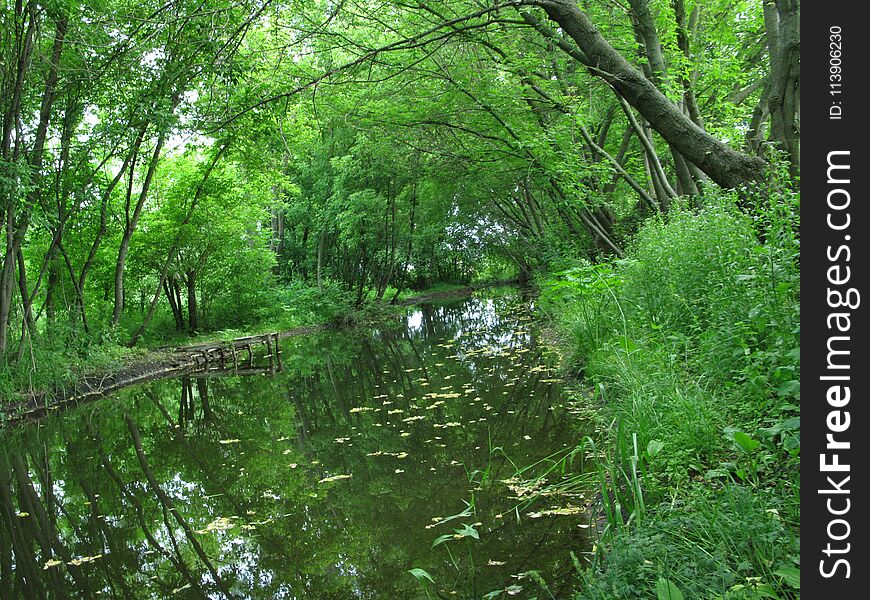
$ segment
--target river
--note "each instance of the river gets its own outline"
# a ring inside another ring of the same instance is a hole
[[[282,342],[284,371],[275,374],[193,373],[132,387],[86,405],[9,429],[0,436],[0,597],[400,599],[411,598],[564,598],[576,581],[572,558],[590,550],[582,454],[574,451],[584,424],[571,410],[558,370],[559,356],[533,315],[533,300],[515,291],[417,306],[395,324],[315,334]]]

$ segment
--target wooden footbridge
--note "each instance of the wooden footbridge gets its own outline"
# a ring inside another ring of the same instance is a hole
[[[277,371],[283,370],[282,352],[280,346],[280,339],[283,335],[279,332],[272,332],[264,334],[237,338],[231,340],[192,345],[177,348],[175,352],[188,356],[193,362],[193,370],[197,372],[204,371],[219,371],[224,372],[231,369],[235,372],[251,370],[255,369],[255,350],[265,346],[264,360],[268,360],[268,371],[273,374]]]

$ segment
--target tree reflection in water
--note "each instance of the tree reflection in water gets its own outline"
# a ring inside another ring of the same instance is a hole
[[[1,597],[236,598],[418,598],[426,594],[407,570],[422,567],[435,579],[432,594],[472,599],[513,584],[523,588],[516,597],[544,596],[539,586],[518,574],[538,570],[556,597],[571,584],[569,551],[587,550],[581,514],[529,518],[528,511],[582,504],[580,497],[546,497],[524,513],[513,510],[523,492],[504,484],[517,470],[574,443],[580,436],[576,419],[562,410],[562,385],[554,369],[559,358],[544,342],[523,298],[508,296],[421,306],[400,326],[326,333],[284,343],[284,372],[274,375],[192,374],[128,389],[90,405],[5,432],[0,453],[0,591]],[[434,539],[467,525],[479,534],[432,547]],[[467,516],[437,525],[439,519],[465,511]]]

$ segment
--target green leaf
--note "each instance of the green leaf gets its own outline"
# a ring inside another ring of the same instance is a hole
[[[730,471],[720,468],[712,469],[707,471],[705,475],[707,479],[726,477],[730,474]]]
[[[684,600],[684,596],[676,585],[672,582],[664,578],[660,577],[656,583],[656,588],[657,600]]]
[[[664,442],[654,439],[649,442],[646,449],[648,457],[651,459],[657,455],[664,447]]]
[[[460,529],[456,529],[454,530],[456,534],[462,537],[472,537],[479,540],[479,535],[477,531],[471,526],[466,524],[461,524],[464,526]]]
[[[782,578],[785,583],[789,586],[796,589],[800,589],[800,573],[799,569],[793,567],[785,566],[777,569],[773,574]]]
[[[433,579],[429,573],[423,569],[419,568],[414,568],[408,571],[411,574],[423,585],[424,579],[434,584],[435,583]]]
[[[777,391],[778,396],[784,398],[788,397],[795,398],[800,398],[800,380],[789,380],[780,385]]]
[[[744,432],[738,430],[733,432],[733,440],[738,444],[741,449],[747,453],[751,453],[759,446],[759,442]]]
[[[454,534],[445,534],[440,536],[433,541],[432,547],[433,549],[439,545],[447,541],[454,539]]]

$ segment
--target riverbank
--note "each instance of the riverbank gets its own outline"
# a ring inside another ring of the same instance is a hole
[[[117,347],[106,353],[115,357],[92,369],[70,374],[62,380],[54,381],[52,387],[30,390],[19,390],[16,398],[6,398],[0,407],[0,423],[14,423],[39,417],[67,406],[76,405],[96,399],[131,385],[172,376],[201,367],[204,348],[229,348],[251,338],[265,337],[272,335],[280,339],[296,337],[325,330],[353,326],[372,326],[394,317],[406,307],[421,303],[468,296],[479,290],[514,284],[516,280],[500,280],[468,285],[442,285],[415,293],[409,293],[399,298],[395,304],[384,302],[371,302],[359,308],[349,306],[343,311],[331,315],[328,321],[306,324],[278,331],[268,330],[263,325],[242,331],[214,332],[200,336],[186,344],[134,349]]]
[[[796,229],[791,222],[770,220],[764,236],[759,236],[752,221],[729,205],[672,214],[667,222],[651,221],[641,229],[629,257],[611,264],[583,264],[539,280],[542,307],[560,324],[569,372],[580,373],[593,392],[588,413],[595,416],[599,461],[600,537],[590,563],[581,571],[576,600],[671,598],[799,598],[800,477],[799,290]]]

